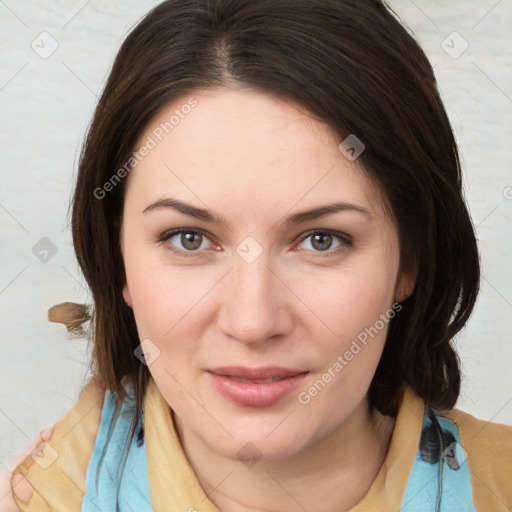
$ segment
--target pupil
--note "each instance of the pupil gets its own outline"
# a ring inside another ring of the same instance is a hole
[[[196,234],[192,233],[182,233],[181,238],[181,242],[183,246],[187,249],[192,250],[194,250],[200,247],[201,243],[201,235]],[[195,237],[195,242],[194,240]]]
[[[314,248],[322,251],[323,250],[327,250],[331,246],[332,240],[332,236],[327,234],[321,234],[319,235],[314,235],[314,236],[312,240],[312,244]]]

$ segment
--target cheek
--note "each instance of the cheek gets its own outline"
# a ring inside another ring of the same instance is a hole
[[[394,284],[398,265],[386,265],[376,262],[372,265],[367,264],[344,269],[327,279],[319,279],[316,286],[310,288],[309,300],[315,305],[315,314],[308,323],[310,332],[315,342],[315,352],[318,356],[319,364],[302,397],[305,404],[308,400],[314,401],[314,407],[330,409],[333,402],[344,406],[343,410],[349,410],[357,401],[362,399],[373,377],[381,356],[390,322],[396,314],[393,308],[394,302]],[[306,293],[304,288],[298,293]]]
[[[160,340],[177,336],[182,333],[184,328],[191,330],[197,329],[201,320],[205,305],[208,301],[202,302],[218,278],[211,269],[195,269],[170,265],[165,263],[165,255],[162,248],[155,251],[134,251],[125,257],[125,264],[128,286],[133,304],[133,310],[140,336]]]
[[[295,278],[297,295],[304,298],[304,302],[309,306],[314,314],[311,321],[323,326],[334,344],[344,344],[350,339],[356,336],[366,328],[374,325],[381,315],[392,307],[394,300],[394,288],[397,270],[394,265],[386,266],[382,264],[368,264],[345,268],[325,274],[312,275],[306,280],[302,278]]]
[[[317,411],[331,412],[330,421],[335,423],[341,421],[343,416],[363,399],[373,378],[382,353],[390,323],[395,316],[393,289],[393,281],[384,271],[372,272],[365,271],[350,274],[324,287],[324,294],[319,291],[310,299],[318,304],[318,316],[329,329],[317,327],[315,352],[318,356],[319,363],[307,385],[300,391],[299,402],[305,405],[310,405]],[[338,409],[336,413],[332,413],[333,404],[337,404]],[[311,322],[320,325],[313,317]],[[323,336],[317,335],[322,328]]]

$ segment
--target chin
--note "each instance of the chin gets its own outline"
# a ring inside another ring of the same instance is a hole
[[[296,432],[285,429],[278,433],[275,431],[269,435],[266,430],[256,427],[252,430],[246,429],[239,432],[231,432],[234,437],[224,436],[222,440],[216,439],[203,439],[215,451],[223,456],[235,460],[239,460],[245,463],[249,467],[260,461],[285,459],[293,456],[304,449],[309,444],[304,431]]]

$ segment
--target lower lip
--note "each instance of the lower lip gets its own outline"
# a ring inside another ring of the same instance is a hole
[[[307,372],[273,382],[260,384],[240,382],[228,377],[207,372],[215,388],[225,397],[239,405],[249,407],[268,407],[278,402],[287,396],[299,387],[307,374]]]

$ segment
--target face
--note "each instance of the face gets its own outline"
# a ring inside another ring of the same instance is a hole
[[[349,161],[338,149],[341,139],[326,125],[311,118],[304,110],[260,92],[225,89],[202,90],[177,100],[160,112],[142,134],[137,146],[150,148],[128,176],[121,240],[126,276],[123,298],[133,310],[152,376],[176,416],[180,428],[222,455],[233,458],[250,441],[264,458],[280,458],[302,451],[340,428],[366,399],[366,395],[382,352],[389,321],[397,313],[395,302],[411,291],[411,277],[399,272],[399,249],[396,225],[383,211],[383,196],[355,161]]]

